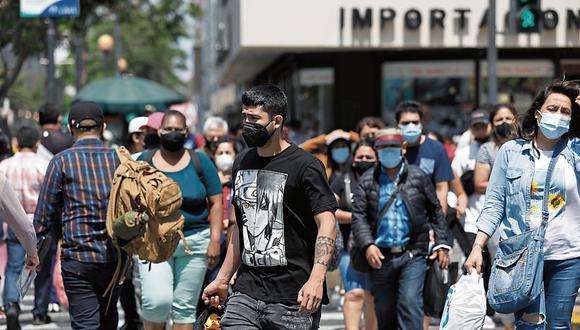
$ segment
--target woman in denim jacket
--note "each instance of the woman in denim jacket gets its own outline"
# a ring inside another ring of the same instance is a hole
[[[547,85],[537,96],[521,122],[519,139],[505,143],[498,152],[486,194],[485,206],[477,222],[478,232],[471,254],[464,265],[469,273],[474,268],[480,273],[482,261],[482,250],[499,225],[501,241],[540,226],[542,219],[542,204],[548,167],[554,150],[558,144],[565,144],[552,173],[549,189],[549,219],[545,236],[544,251],[544,292],[529,306],[515,313],[517,329],[571,329],[571,317],[580,283],[580,140],[580,104],[579,87],[568,82],[562,81]]]

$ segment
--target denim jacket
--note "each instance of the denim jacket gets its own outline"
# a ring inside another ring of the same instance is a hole
[[[492,170],[486,194],[484,207],[478,219],[477,224],[478,229],[491,237],[501,222],[502,225],[500,235],[501,240],[517,235],[534,228],[530,228],[531,185],[535,168],[535,159],[532,153],[536,152],[532,146],[531,141],[519,139],[507,142],[499,149],[494,166]],[[580,184],[580,139],[575,138],[570,140],[564,139],[559,142],[566,144],[560,155],[575,169],[576,179]]]

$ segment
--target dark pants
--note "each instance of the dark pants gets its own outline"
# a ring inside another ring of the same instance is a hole
[[[269,303],[255,299],[245,294],[238,292],[234,292],[228,299],[226,310],[221,320],[220,324],[222,329],[248,330],[253,329],[295,329],[302,330],[318,329],[321,315],[320,308],[315,314],[302,313],[298,313],[299,305],[286,305],[278,303]]]
[[[106,330],[117,329],[118,321],[117,303],[120,292],[120,286],[116,285],[115,286],[109,303],[109,295],[103,297],[105,291],[110,283],[116,268],[116,263],[99,264],[95,263],[84,263],[72,260],[62,260],[62,272],[65,289],[69,302],[69,312],[72,329],[101,329]],[[107,312],[107,304],[109,308]]]
[[[131,329],[138,328],[141,323],[140,317],[138,313],[138,308],[136,298],[135,287],[133,283],[132,268],[134,267],[129,267],[125,280],[122,286],[120,297],[120,302],[125,314],[125,324]]]
[[[40,260],[41,264],[41,267],[37,274],[34,287],[35,292],[34,305],[32,312],[33,315],[38,316],[45,316],[48,312],[48,306],[49,302],[53,302],[53,278],[54,262],[55,262],[58,245],[58,241],[56,239],[51,241],[50,251],[46,254],[45,260]]]
[[[370,271],[371,292],[375,298],[375,309],[378,321],[379,329],[400,329],[405,330],[410,329],[414,330],[423,328],[423,290],[427,266],[424,254],[418,255],[410,251],[394,254],[387,253],[381,249],[385,258],[380,269]]]

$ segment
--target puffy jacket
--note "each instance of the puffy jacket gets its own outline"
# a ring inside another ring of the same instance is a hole
[[[429,241],[429,229],[433,228],[435,235],[435,246],[447,244],[447,228],[444,216],[433,185],[430,178],[418,167],[413,165],[407,165],[401,177],[401,197],[409,213],[411,222],[411,234],[409,248],[421,250],[427,252]],[[365,248],[374,243],[377,219],[380,211],[378,207],[379,199],[379,179],[381,170],[378,165],[374,170],[369,170],[362,175],[353,196],[352,229],[356,245]]]

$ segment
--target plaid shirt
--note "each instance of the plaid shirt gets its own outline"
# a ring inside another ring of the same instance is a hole
[[[26,213],[32,221],[36,209],[39,193],[47,163],[40,158],[33,152],[18,152],[13,156],[5,160],[0,163],[0,174],[8,179],[12,186],[16,194]]]
[[[107,263],[115,260],[113,247],[106,230],[106,214],[114,173],[119,164],[119,159],[114,149],[107,147],[98,139],[83,139],[78,141],[70,148],[58,154],[50,161],[39,197],[38,204],[34,219],[35,228],[38,233],[43,233],[62,220],[63,240],[61,247],[62,258],[89,263]]]

